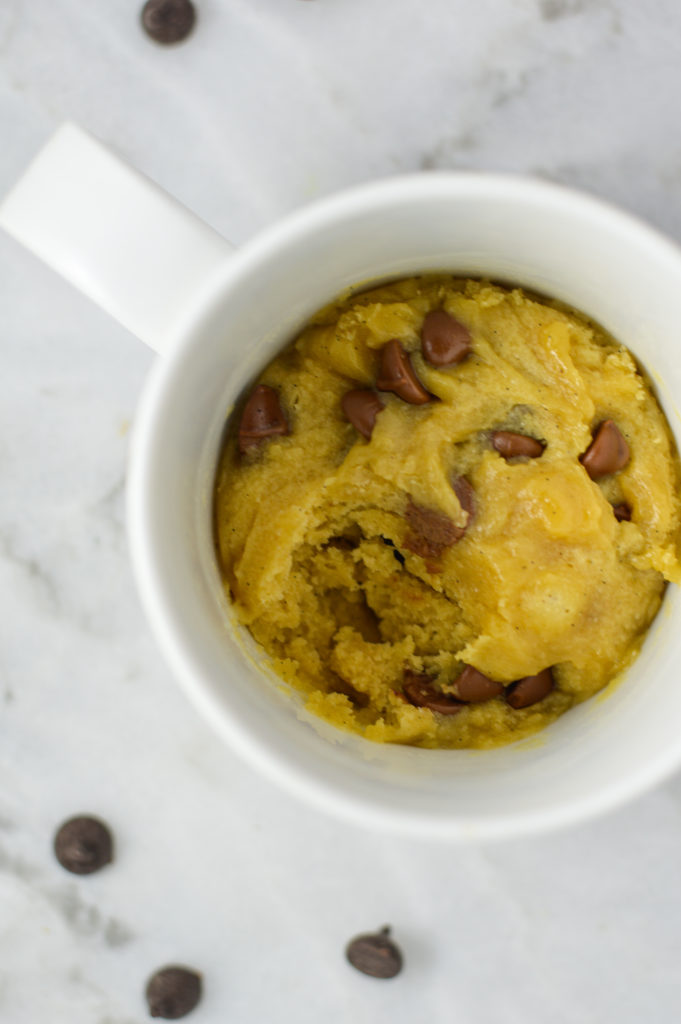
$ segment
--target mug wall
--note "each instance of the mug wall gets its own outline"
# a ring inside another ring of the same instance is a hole
[[[601,810],[658,779],[681,755],[681,691],[675,666],[681,653],[680,610],[676,592],[669,594],[634,667],[618,686],[567,714],[540,735],[496,751],[433,751],[373,744],[317,721],[269,674],[254,644],[235,625],[217,573],[212,534],[212,486],[224,424],[238,395],[315,310],[348,287],[437,269],[515,283],[568,302],[594,317],[632,350],[652,376],[672,426],[677,429],[676,403],[681,390],[675,330],[681,323],[681,263],[677,251],[643,226],[598,203],[549,186],[492,177],[431,175],[368,186],[305,210],[265,233],[233,257],[221,278],[177,327],[178,348],[155,367],[136,424],[130,491],[131,542],[142,595],[159,640],[192,697],[232,745],[279,780],[328,809],[371,824],[454,838],[499,836],[546,827]]]

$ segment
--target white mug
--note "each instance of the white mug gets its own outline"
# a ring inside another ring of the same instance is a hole
[[[0,224],[162,354],[146,386],[134,426],[128,489],[129,539],[137,581],[149,620],[168,663],[190,697],[234,749],[290,790],[347,819],[420,837],[475,839],[515,836],[581,820],[620,804],[666,776],[681,763],[681,608],[677,587],[670,587],[640,655],[624,679],[568,713],[534,737],[496,750],[433,750],[372,743],[315,719],[269,670],[257,646],[235,622],[218,574],[212,535],[213,478],[226,419],[238,395],[315,311],[349,287],[433,270],[511,282],[565,302],[589,314],[631,350],[650,375],[678,443],[681,394],[681,251],[646,225],[604,203],[566,189],[528,179],[483,174],[428,173],[371,183],[317,202],[283,219],[237,251],[188,211],[74,125],[62,125],[0,207]]]

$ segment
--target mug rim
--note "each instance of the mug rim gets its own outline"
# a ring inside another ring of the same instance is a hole
[[[439,189],[444,197],[493,196],[507,203],[540,202],[555,208],[557,203],[587,216],[595,232],[613,228],[627,235],[638,246],[652,247],[676,264],[681,274],[681,248],[645,221],[611,203],[569,187],[526,176],[480,172],[437,171],[379,179],[336,192],[293,211],[261,231],[231,255],[217,274],[211,278],[175,327],[166,353],[153,368],[139,402],[132,434],[127,499],[128,536],[136,582],[149,623],[165,659],[182,688],[224,740],[250,764],[300,798],[348,822],[426,838],[488,840],[542,833],[590,819],[639,795],[669,775],[681,762],[681,734],[677,746],[668,746],[630,774],[599,787],[591,796],[566,800],[556,807],[473,820],[381,806],[374,799],[362,799],[314,777],[293,759],[275,755],[231,710],[228,699],[222,700],[207,688],[191,644],[173,627],[173,617],[153,553],[145,488],[154,460],[156,415],[168,386],[178,372],[194,331],[228,286],[255,269],[263,255],[286,246],[361,207],[427,196],[430,201]]]

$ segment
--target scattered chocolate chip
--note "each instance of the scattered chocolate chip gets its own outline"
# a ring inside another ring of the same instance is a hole
[[[516,710],[528,707],[544,699],[553,690],[555,685],[551,668],[547,668],[537,675],[529,676],[511,684],[506,691],[506,698],[509,705]]]
[[[389,979],[399,974],[403,966],[403,957],[400,949],[390,937],[390,928],[386,926],[377,933],[370,933],[359,935],[350,942],[346,948],[346,956],[351,965],[361,972],[372,977],[383,979]]]
[[[437,309],[429,312],[424,319],[421,332],[422,352],[427,362],[436,367],[442,367],[457,364],[463,360],[471,351],[471,335],[466,327],[443,309]]]
[[[147,0],[142,10],[141,19],[144,30],[154,41],[165,45],[177,43],[187,38],[194,26],[196,19],[196,10],[191,0]]]
[[[413,369],[409,355],[405,352],[398,340],[392,339],[381,349],[379,374],[375,384],[378,389],[384,391],[391,391],[410,404],[420,405],[428,403],[431,399],[430,395],[419,381]]]
[[[628,463],[630,456],[629,446],[616,424],[611,420],[605,420],[598,428],[589,447],[580,459],[589,476],[594,480],[622,469]]]
[[[146,998],[151,1016],[166,1019],[179,1019],[190,1013],[197,1005],[201,997],[202,984],[200,975],[193,970],[180,966],[169,966],[156,971],[149,980],[146,989]]]
[[[64,868],[72,873],[82,875],[96,872],[112,861],[113,855],[113,845],[111,833],[103,822],[90,816],[79,816],[67,820],[58,830],[54,839],[54,850],[57,860]]]
[[[456,697],[466,703],[480,703],[498,697],[504,693],[504,685],[488,677],[470,665],[466,665],[453,685]]]
[[[251,394],[243,410],[239,428],[239,449],[243,454],[256,446],[264,439],[271,436],[287,435],[289,431],[288,424],[282,412],[278,394],[274,388],[266,385],[258,385]]]
[[[434,712],[445,715],[452,715],[458,713],[462,707],[462,703],[452,696],[441,692],[434,687],[432,678],[425,674],[421,674],[407,669],[404,674],[403,691],[409,702],[418,707],[425,707]]]
[[[370,439],[374,428],[377,415],[384,409],[384,405],[378,397],[372,390],[364,389],[354,389],[349,391],[342,397],[341,404],[344,415],[355,428],[368,440]]]
[[[521,456],[536,458],[542,455],[544,449],[544,445],[532,437],[507,431],[494,431],[491,436],[492,447],[505,459],[509,459]]]
[[[409,497],[405,516],[410,528],[404,542],[404,547],[425,559],[438,559],[446,549],[462,538],[466,531],[466,527],[457,527],[450,518],[442,513],[417,504]]]
[[[613,506],[613,512],[615,517],[618,522],[625,521],[631,521],[632,512],[630,507],[625,503],[621,503]]]

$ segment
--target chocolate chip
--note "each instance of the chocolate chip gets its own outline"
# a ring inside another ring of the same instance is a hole
[[[589,447],[580,459],[589,476],[594,480],[622,469],[628,463],[630,456],[629,446],[615,423],[609,419],[600,424]]]
[[[542,700],[553,690],[555,685],[551,668],[547,668],[538,674],[526,677],[510,685],[506,691],[506,698],[509,705],[515,709],[525,708]]]
[[[417,378],[408,355],[396,339],[392,339],[381,349],[379,374],[376,383],[378,389],[384,391],[391,391],[410,404],[427,404],[432,398]]]
[[[180,966],[169,966],[159,970],[150,977],[146,989],[146,998],[151,1016],[166,1019],[179,1019],[190,1013],[197,1005],[201,997],[202,984],[200,975],[193,970]]]
[[[509,459],[521,456],[536,458],[542,455],[544,449],[544,445],[532,437],[507,431],[494,431],[491,436],[492,445],[505,459]]]
[[[466,524],[460,528],[449,517],[442,513],[417,504],[410,497],[405,514],[410,530],[405,539],[404,546],[424,559],[438,559],[446,549],[461,539],[465,534],[475,514],[475,492],[468,479],[460,475],[451,482],[462,509],[467,515]],[[428,565],[430,572],[438,572],[438,565]]]
[[[346,946],[346,956],[351,965],[361,972],[372,977],[383,979],[389,979],[399,974],[403,966],[403,957],[400,949],[390,937],[390,928],[386,926],[380,932],[363,934],[356,937]]]
[[[468,479],[462,475],[453,480],[452,486],[463,511],[467,513],[468,517],[464,530],[468,529],[476,511],[475,496],[475,491]]]
[[[57,860],[64,868],[72,873],[82,875],[96,872],[112,861],[113,855],[113,845],[111,833],[103,822],[90,816],[79,816],[67,820],[58,830],[54,839],[54,850]]]
[[[452,715],[458,713],[462,707],[462,703],[452,696],[441,692],[434,687],[432,678],[425,674],[420,674],[408,669],[404,672],[403,691],[409,702],[418,707],[424,707],[434,712],[445,715]]]
[[[421,332],[422,352],[427,362],[436,367],[442,367],[457,364],[463,360],[471,351],[471,335],[466,327],[443,309],[437,309],[429,312],[424,319]]]
[[[417,504],[409,497],[405,516],[410,528],[404,542],[404,547],[425,559],[438,559],[446,549],[462,538],[466,531],[466,527],[459,527],[447,516],[442,513]]]
[[[258,385],[251,394],[243,410],[239,428],[239,449],[243,454],[256,446],[267,437],[286,435],[290,432],[288,424],[281,409],[279,397],[275,389],[266,385]]]
[[[619,522],[624,521],[631,521],[632,512],[630,507],[625,503],[621,503],[613,506],[613,512],[617,521]]]
[[[342,397],[341,406],[344,414],[351,424],[369,441],[373,431],[378,413],[384,409],[384,405],[378,397],[372,390],[364,389],[354,389],[349,391]]]
[[[185,39],[193,29],[196,19],[196,10],[191,0],[147,0],[142,10],[141,17],[142,24],[146,32],[154,41],[165,45],[177,43]]]
[[[498,697],[504,692],[504,685],[488,677],[470,665],[466,665],[453,685],[456,697],[466,703],[480,703]]]

